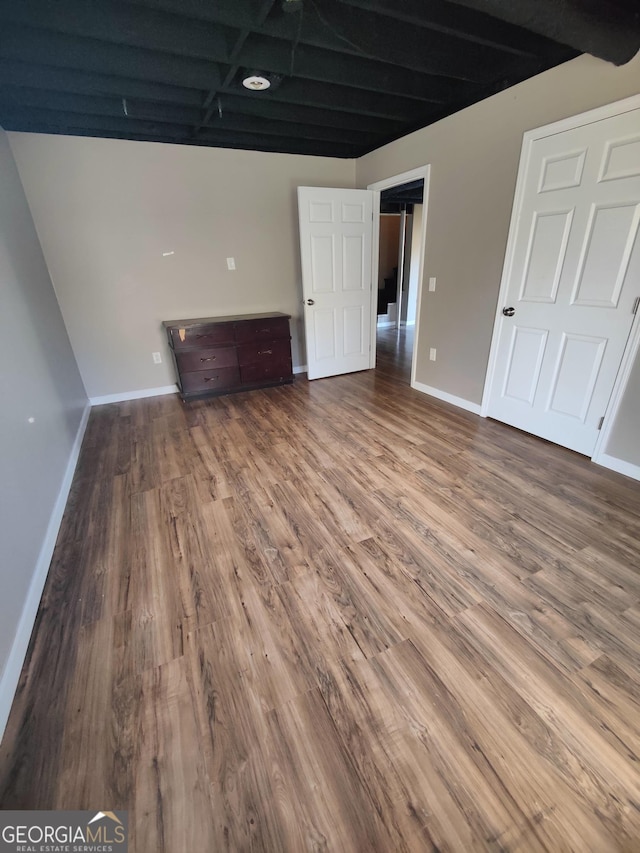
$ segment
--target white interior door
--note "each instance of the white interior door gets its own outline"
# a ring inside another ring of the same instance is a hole
[[[330,188],[298,187],[303,294],[308,372],[309,380],[367,369],[371,366],[372,309],[372,261],[373,191]]]
[[[497,346],[487,414],[492,417],[587,455],[592,454],[631,326],[636,298],[640,293],[640,109],[525,142],[505,267],[506,294],[497,323]]]

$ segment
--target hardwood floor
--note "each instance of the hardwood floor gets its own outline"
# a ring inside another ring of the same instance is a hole
[[[438,402],[409,388],[406,337],[382,334],[378,370],[186,404],[171,396],[103,406],[93,411],[22,678],[0,753],[0,803],[3,808],[128,809],[135,853],[206,851],[585,851],[640,851],[640,484],[605,470],[570,452]]]

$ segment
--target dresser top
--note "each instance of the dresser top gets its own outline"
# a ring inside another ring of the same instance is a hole
[[[166,321],[163,321],[163,326],[168,329],[177,328],[181,329],[204,324],[227,323],[237,321],[256,320],[276,318],[285,318],[290,319],[291,315],[279,312],[262,313],[195,318]]]

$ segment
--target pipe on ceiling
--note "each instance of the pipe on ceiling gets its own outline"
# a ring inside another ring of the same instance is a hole
[[[450,2],[488,14],[503,21],[522,27],[538,34],[618,65],[624,64],[633,58],[640,48],[640,8],[633,9],[623,0],[612,2],[605,0],[507,0],[450,0]]]

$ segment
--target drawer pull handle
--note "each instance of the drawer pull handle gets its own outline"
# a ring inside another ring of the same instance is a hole
[[[263,355],[269,355],[273,354],[273,351],[270,349],[268,349],[266,350],[257,351],[259,352],[256,354]]]
[[[267,333],[271,331],[270,328],[266,327],[268,328],[263,328],[258,331],[261,333]]]
[[[217,381],[219,377],[220,376],[215,376],[211,377],[204,377],[203,381],[205,382],[212,381]]]
[[[212,361],[216,360],[217,357],[216,356],[212,356],[210,357],[206,357],[200,358],[200,361],[203,362]]]

